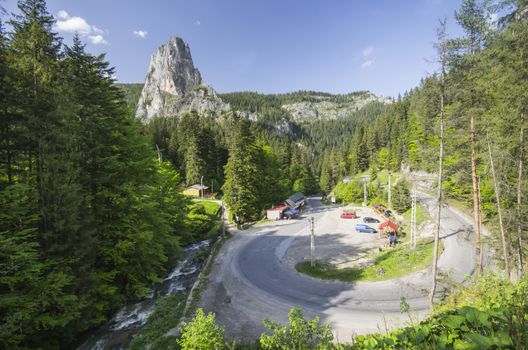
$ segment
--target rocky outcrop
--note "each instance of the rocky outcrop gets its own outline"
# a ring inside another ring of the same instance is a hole
[[[145,123],[155,116],[168,116],[177,115],[186,111],[196,111],[202,113],[210,112],[214,114],[229,109],[229,105],[223,102],[212,88],[203,82],[199,71],[194,66],[189,47],[180,37],[172,37],[167,44],[162,45],[152,56],[146,79],[136,110],[136,116]]]
[[[391,98],[381,97],[369,92],[358,92],[345,95],[314,94],[309,101],[305,101],[285,104],[281,107],[289,112],[294,121],[301,122],[320,119],[329,120],[335,120],[347,117],[373,102],[388,103],[392,102]]]

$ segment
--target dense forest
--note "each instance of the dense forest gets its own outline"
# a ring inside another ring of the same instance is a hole
[[[144,296],[151,284],[160,280],[178,256],[180,245],[193,240],[194,228],[187,218],[189,203],[180,193],[179,176],[170,163],[159,161],[153,148],[113,80],[113,70],[102,56],[91,55],[76,36],[72,46],[65,46],[52,30],[54,19],[49,15],[44,1],[30,0],[19,2],[19,13],[8,20],[10,32],[0,31],[0,322],[0,347],[6,349],[29,348],[64,348],[77,341],[80,334],[104,322],[113,310],[127,300]]]
[[[196,229],[189,217],[192,205],[181,193],[182,186],[203,182],[223,193],[225,202],[243,223],[261,218],[263,209],[280,201],[293,192],[330,193],[343,178],[365,172],[415,170],[438,172],[439,144],[444,145],[444,195],[471,205],[477,222],[481,220],[492,230],[489,243],[497,247],[502,269],[520,278],[526,267],[528,217],[525,132],[528,116],[528,1],[501,1],[499,7],[470,0],[465,0],[455,17],[466,36],[448,39],[441,24],[436,44],[440,70],[391,104],[373,102],[339,120],[295,121],[283,107],[284,103],[315,102],[323,98],[340,104],[363,92],[340,96],[311,92],[272,95],[237,93],[220,95],[234,109],[215,119],[192,112],[177,116],[155,118],[145,126],[136,120],[130,102],[138,97],[138,87],[124,91],[112,78],[114,71],[102,55],[91,55],[77,36],[69,47],[51,30],[54,22],[43,0],[21,0],[18,13],[0,23],[0,342],[3,348],[69,348],[85,332],[103,323],[122,302],[144,296],[151,284],[159,281],[179,256],[180,246],[196,239]],[[517,296],[527,291],[512,286],[515,301],[506,306],[516,312],[527,309]],[[491,22],[491,11],[503,14],[499,22]],[[255,120],[247,120],[244,111],[259,115]],[[481,243],[477,224],[477,250]],[[379,336],[375,342],[390,341]]]

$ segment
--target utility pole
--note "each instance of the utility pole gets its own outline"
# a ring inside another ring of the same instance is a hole
[[[364,207],[367,206],[367,194],[368,196],[367,189],[367,177],[365,176],[362,177],[363,181],[364,198],[363,205]]]
[[[388,177],[388,204],[390,208],[391,205],[391,198],[392,200],[391,195],[391,175],[389,172]]]
[[[315,243],[314,224],[314,218],[312,217],[310,218],[311,236],[310,244],[311,260],[311,267],[314,267],[315,265]]]
[[[412,198],[411,219],[411,249],[416,249],[416,203],[417,199],[416,192],[416,183],[414,178],[413,180],[413,184],[411,198]]]

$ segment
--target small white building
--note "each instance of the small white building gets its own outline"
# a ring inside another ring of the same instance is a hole
[[[285,204],[280,204],[282,205],[273,206],[273,207],[266,210],[267,215],[267,219],[274,220],[278,220],[282,219],[284,211],[289,207]]]

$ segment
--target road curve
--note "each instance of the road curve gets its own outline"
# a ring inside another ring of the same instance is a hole
[[[393,280],[378,282],[364,282],[353,284],[331,281],[323,281],[300,274],[293,269],[294,263],[286,260],[285,254],[290,244],[297,238],[308,235],[308,219],[279,222],[235,233],[233,238],[224,245],[213,267],[208,287],[201,298],[200,307],[216,313],[218,323],[225,327],[227,337],[240,341],[253,341],[265,330],[262,324],[263,318],[270,318],[282,323],[287,321],[287,313],[292,306],[301,306],[307,317],[319,316],[323,322],[330,324],[338,341],[348,341],[355,334],[374,332],[400,326],[408,320],[408,315],[400,315],[400,298],[404,297],[414,311],[414,316],[420,318],[426,315],[428,310],[427,293],[431,279],[430,272],[426,270]],[[439,269],[458,282],[473,272],[473,250],[471,242],[470,220],[451,208],[445,207],[442,216],[442,240],[445,248],[439,260]],[[314,217],[316,222],[338,208],[326,207],[317,199],[310,199],[304,217]],[[432,214],[436,207],[433,198],[421,192],[418,199]]]

